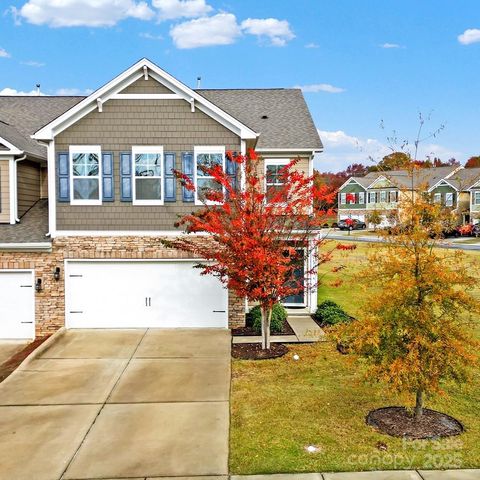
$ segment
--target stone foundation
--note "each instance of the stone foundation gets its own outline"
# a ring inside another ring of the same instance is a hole
[[[52,252],[0,252],[0,269],[34,269],[36,279],[42,278],[42,291],[35,293],[36,327],[36,336],[42,336],[54,333],[65,324],[65,303],[64,260],[69,259],[172,259],[191,258],[190,254],[176,250],[167,248],[162,245],[159,237],[60,237],[53,240]],[[230,291],[228,296],[229,318],[229,327],[232,328],[244,325],[245,319],[245,302]],[[60,280],[56,281],[53,275],[56,267],[60,267],[61,275]]]

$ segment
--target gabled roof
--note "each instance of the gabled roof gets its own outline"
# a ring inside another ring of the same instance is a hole
[[[205,98],[163,70],[145,57],[139,61],[109,82],[83,99],[77,104],[36,132],[33,137],[40,140],[49,140],[69,126],[98,107],[99,103],[104,103],[143,76],[150,76],[164,85],[175,94],[189,102],[194,102],[195,106],[244,139],[256,139],[258,134],[240,121]]]
[[[356,183],[363,188],[366,189],[366,187],[361,181],[365,179],[362,177],[351,177],[345,181],[338,189],[338,191],[339,191],[350,183],[354,182]]]
[[[323,148],[319,135],[300,89],[198,89],[197,92],[260,134],[256,147],[260,149],[270,148],[275,149],[285,148],[290,150],[295,148],[317,150]]]
[[[480,168],[463,168],[452,174],[447,180],[453,185],[460,191],[465,191],[471,188],[474,184],[480,180]]]
[[[30,137],[35,131],[54,119],[79,102],[84,97],[14,96],[0,96],[0,137],[15,146],[20,152],[25,153],[42,158],[46,158],[46,148]]]

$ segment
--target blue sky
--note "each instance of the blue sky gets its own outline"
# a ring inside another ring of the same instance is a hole
[[[316,167],[322,170],[338,170],[355,161],[367,163],[369,154],[378,160],[386,151],[386,136],[395,128],[400,138],[414,139],[420,111],[432,117],[425,127],[426,134],[445,123],[445,129],[435,138],[426,139],[420,155],[435,154],[446,160],[453,156],[462,161],[480,152],[480,3],[476,0],[297,0],[293,1],[265,0],[220,1],[214,0],[64,0],[59,8],[50,0],[3,0],[0,18],[0,93],[31,92],[39,82],[45,94],[79,94],[95,89],[142,57],[147,57],[190,86],[195,86],[195,79],[200,74],[203,88],[293,87],[301,86],[325,145],[325,152],[316,159]],[[385,125],[384,131],[379,126],[381,119]]]

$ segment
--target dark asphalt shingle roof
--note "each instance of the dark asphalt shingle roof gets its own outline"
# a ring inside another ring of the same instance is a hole
[[[353,177],[357,182],[366,187],[375,181],[378,177],[383,176],[387,178],[390,182],[400,188],[411,188],[412,184],[412,176],[407,170],[396,170],[394,171],[388,171],[370,172],[363,177]],[[425,185],[431,187],[444,178],[451,174],[457,167],[447,166],[449,167],[442,167],[428,168],[416,170],[413,178],[414,188]],[[445,180],[450,182],[450,178]]]
[[[48,200],[40,200],[22,217],[20,223],[12,225],[10,224],[0,224],[0,244],[7,243],[50,243],[50,239],[46,235],[48,232]]]
[[[453,174],[447,181],[454,186],[458,190],[466,190],[473,186],[480,178],[480,168],[464,168]]]
[[[83,97],[39,96],[0,96],[0,136],[20,149],[32,155],[46,158],[46,148],[34,140],[30,138],[33,133],[59,116],[83,99]]]
[[[260,134],[256,148],[308,148],[317,149],[322,148],[322,144],[301,90],[297,89],[197,89],[196,92],[256,132]]]
[[[300,89],[264,89],[212,90],[200,89],[196,92],[259,134],[257,148],[307,148],[318,149],[323,147],[302,93]],[[45,158],[47,150],[29,136],[71,108],[86,97],[30,96],[0,96],[0,136],[27,153]]]

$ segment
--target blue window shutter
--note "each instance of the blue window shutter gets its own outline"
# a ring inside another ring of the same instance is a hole
[[[70,173],[69,154],[62,152],[57,154],[57,173],[58,181],[57,198],[59,202],[70,202]]]
[[[132,174],[131,153],[129,152],[127,153],[120,153],[120,166],[121,188],[121,201],[128,202],[132,201]]]
[[[113,168],[114,170],[113,161],[113,153],[109,152],[107,153],[102,153],[102,195],[103,201],[110,202],[114,201],[114,183]]]
[[[238,188],[237,187],[237,168],[238,164],[235,161],[231,160],[227,157],[226,160],[226,172],[229,178],[230,182],[234,189]]]
[[[176,168],[175,161],[176,157],[175,153],[164,153],[164,200],[167,202],[176,202],[176,178],[174,172],[175,166]]]
[[[192,152],[183,152],[182,155],[182,172],[192,180],[192,183],[194,180],[194,156]],[[194,194],[195,192],[188,190],[183,185],[182,190],[182,197],[184,202],[194,202]]]

